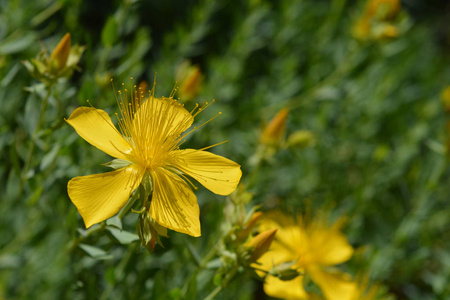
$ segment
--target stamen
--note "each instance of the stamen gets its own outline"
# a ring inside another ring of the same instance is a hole
[[[209,149],[217,146],[218,146],[227,142],[229,141],[227,140],[221,142],[205,147],[198,150],[201,151]]]

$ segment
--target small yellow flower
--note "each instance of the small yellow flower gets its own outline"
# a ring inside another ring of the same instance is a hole
[[[279,212],[271,214],[266,214],[267,218],[261,220],[260,230],[278,229],[277,234],[269,251],[258,260],[263,270],[270,270],[281,264],[292,263],[291,268],[301,273],[306,273],[321,289],[326,299],[331,300],[352,300],[351,296],[355,293],[356,285],[351,280],[349,274],[343,273],[331,267],[349,260],[353,253],[353,249],[344,235],[340,232],[338,222],[329,228],[323,220],[316,220],[306,225],[300,216],[295,220]],[[303,286],[304,276],[298,276],[291,280],[284,281],[268,274],[264,287],[265,292],[270,296],[291,299],[304,299],[309,297]]]
[[[197,107],[190,112],[171,97],[155,98],[153,89],[147,100],[142,102],[140,96],[135,96],[139,92],[132,92],[130,101],[119,92],[120,97],[119,104],[120,111],[118,129],[114,125],[109,116],[105,111],[91,107],[81,107],[76,109],[66,121],[72,126],[83,139],[104,152],[120,160],[124,167],[111,172],[73,178],[68,184],[68,194],[82,216],[87,227],[112,217],[124,206],[131,194],[140,184],[144,178],[151,178],[153,192],[149,210],[150,217],[163,227],[194,236],[200,236],[199,208],[196,197],[191,188],[192,184],[186,176],[187,175],[197,180],[206,188],[219,195],[228,195],[234,191],[241,177],[240,165],[221,156],[202,150],[187,149],[183,150],[179,149],[186,136],[197,128],[184,132],[192,125],[195,116],[207,106]]]

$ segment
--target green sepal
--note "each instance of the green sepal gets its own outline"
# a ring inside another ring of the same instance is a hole
[[[103,165],[117,170],[117,169],[121,169],[126,167],[132,164],[132,162],[126,160],[120,159],[115,159],[107,163],[103,164]]]

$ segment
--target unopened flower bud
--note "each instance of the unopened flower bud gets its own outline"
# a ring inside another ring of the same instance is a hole
[[[395,26],[391,24],[384,24],[384,23],[377,26],[375,26],[374,29],[374,34],[376,38],[380,40],[387,39],[395,38],[399,36],[399,32],[396,26]]]
[[[445,109],[446,113],[450,113],[450,86],[448,86],[442,91],[441,95],[441,99]]]
[[[200,91],[202,86],[203,80],[203,76],[200,69],[197,65],[192,65],[188,62],[184,62],[178,69],[177,74],[177,78],[180,83],[180,86],[178,90],[178,93],[180,96],[181,101],[187,101],[193,99]]]
[[[265,128],[262,134],[261,139],[262,144],[279,146],[284,135],[286,126],[286,123],[289,112],[288,108],[284,108],[278,112]]]
[[[71,47],[71,37],[70,33],[66,33],[66,34],[61,40],[52,53],[50,57],[51,57],[51,61],[55,61],[57,66],[57,71],[64,69],[66,66],[70,51]]]
[[[292,267],[295,263],[295,261],[291,262],[282,263],[276,266],[271,270],[270,269],[269,274],[278,278],[281,280],[286,281],[287,281],[291,280],[302,274],[297,270],[292,268]]]
[[[148,211],[145,211],[139,215],[139,221],[137,225],[137,232],[139,237],[141,241],[141,246],[143,246],[149,251],[153,251],[155,246],[156,242],[163,247],[162,243],[159,236],[160,235],[167,237],[167,228],[160,225],[149,215]]]
[[[85,49],[85,47],[77,45],[71,46],[71,36],[68,32],[61,40],[49,57],[48,52],[45,48],[38,54],[37,59],[32,59],[22,62],[32,76],[39,79],[46,84],[50,85],[56,82],[59,78],[70,77],[74,69],[81,71],[77,65]]]
[[[401,8],[401,5],[400,0],[371,0],[368,4],[366,13],[367,15],[376,17],[379,20],[388,20],[393,18],[397,15]]]
[[[261,233],[254,237],[248,244],[248,246],[252,248],[251,259],[252,262],[255,262],[269,249],[271,244],[274,239],[277,229],[272,229]]]
[[[288,138],[286,144],[287,147],[291,147],[301,149],[306,148],[312,146],[316,143],[316,139],[314,135],[311,131],[307,130],[298,130],[291,134]]]
[[[261,217],[262,216],[262,212],[255,212],[249,220],[243,225],[243,229],[242,230],[238,232],[237,236],[240,241],[245,240],[250,234],[255,227],[258,221]]]

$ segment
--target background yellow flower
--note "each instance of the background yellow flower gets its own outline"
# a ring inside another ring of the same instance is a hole
[[[305,273],[320,287],[327,300],[350,300],[355,291],[355,285],[348,274],[344,273],[333,267],[350,259],[354,250],[340,230],[340,221],[328,227],[324,219],[316,219],[306,224],[300,214],[296,220],[279,212],[265,214],[266,218],[261,221],[260,230],[264,231],[270,228],[278,230],[270,250],[258,260],[263,270],[269,270],[282,263],[293,262],[292,268]],[[283,281],[268,274],[264,288],[265,292],[270,296],[291,299],[303,299],[308,297],[301,282],[305,279],[301,276],[289,281]]]

